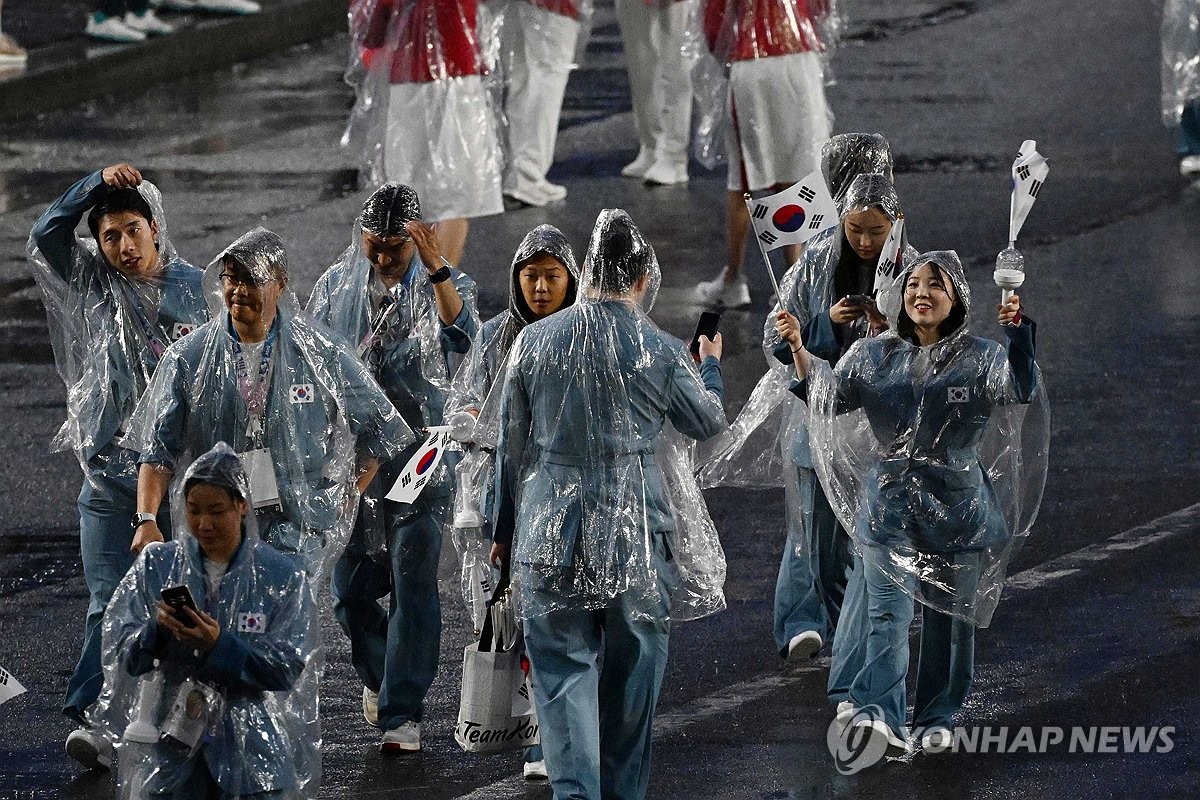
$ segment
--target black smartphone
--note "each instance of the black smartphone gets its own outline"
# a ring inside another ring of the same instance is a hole
[[[856,306],[864,306],[869,305],[874,301],[869,295],[861,294],[857,295],[848,295],[845,299],[848,304]]]
[[[198,609],[187,586],[181,585],[162,589],[161,593],[162,601],[172,608],[175,619],[188,628],[196,625],[183,609],[188,608],[198,612]]]
[[[690,351],[694,358],[699,359],[699,351],[700,337],[704,336],[710,339],[714,338],[717,332],[721,315],[717,313],[705,311],[701,315],[696,330],[690,345]]]

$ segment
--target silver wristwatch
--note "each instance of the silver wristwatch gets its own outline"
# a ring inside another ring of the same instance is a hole
[[[157,518],[156,515],[148,512],[138,512],[134,514],[130,525],[135,529],[148,522],[155,522]]]

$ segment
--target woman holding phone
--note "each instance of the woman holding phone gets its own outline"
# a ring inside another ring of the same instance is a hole
[[[921,651],[914,705],[914,725],[925,749],[936,751],[950,745],[952,717],[963,706],[973,675],[974,627],[987,625],[996,606],[1008,563],[1033,524],[1044,483],[1048,426],[1034,351],[1035,324],[1025,316],[1015,295],[997,309],[1008,345],[967,334],[972,299],[960,262],[954,251],[935,251],[918,256],[903,276],[903,304],[894,331],[858,341],[833,368],[809,352],[796,317],[785,311],[777,312],[776,329],[790,349],[797,378],[790,387],[811,409],[811,452],[827,495],[859,548],[863,569],[854,573],[850,593],[864,584],[867,627],[862,655],[838,718],[845,725],[862,726],[889,756],[907,751],[905,680],[909,662],[908,627],[914,616],[914,599],[922,603]]]
[[[223,441],[191,463],[175,499],[176,513],[187,522],[171,542],[148,544],[117,590],[104,620],[105,687],[95,716],[108,741],[119,743],[117,777],[121,795],[170,798],[315,795],[316,785],[300,786],[295,761],[296,742],[306,723],[297,711],[309,704],[297,702],[298,680],[316,644],[316,623],[305,573],[289,558],[258,539],[246,472],[234,451]]]

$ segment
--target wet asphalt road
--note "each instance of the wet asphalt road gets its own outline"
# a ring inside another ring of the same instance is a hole
[[[1021,296],[1039,323],[1039,356],[1053,405],[1051,469],[1042,512],[992,625],[978,636],[976,685],[961,724],[1000,726],[1174,726],[1174,748],[1158,754],[996,754],[925,756],[847,777],[837,774],[823,740],[832,711],[825,705],[823,661],[796,671],[782,668],[770,639],[771,595],[783,537],[781,491],[715,490],[707,496],[729,557],[728,612],[675,628],[662,699],[651,798],[1040,797],[1200,797],[1195,741],[1200,597],[1194,543],[1200,520],[1200,344],[1197,312],[1200,193],[1177,176],[1170,134],[1158,123],[1158,18],[1151,6],[1020,0],[872,3],[847,0],[848,40],[834,60],[835,130],[881,131],[891,139],[911,237],[920,249],[957,248],[980,297],[994,297],[990,262],[1005,243],[1009,164],[1023,138],[1034,138],[1051,163],[1051,174],[1020,239],[1031,272]],[[60,750],[70,725],[57,713],[63,686],[77,655],[85,603],[73,501],[81,478],[73,458],[45,451],[64,413],[64,391],[54,371],[38,295],[21,262],[25,239],[36,214],[72,181],[103,164],[132,160],[165,190],[170,234],[183,255],[199,265],[248,228],[265,223],[288,241],[294,283],[301,295],[345,246],[360,199],[351,155],[335,147],[351,97],[340,80],[346,42],[339,38],[141,93],[133,91],[0,129],[0,420],[0,662],[31,690],[0,708],[0,798],[99,798],[111,792],[108,776],[82,776]],[[526,230],[545,220],[562,227],[581,253],[598,209],[624,206],[654,242],[664,267],[664,288],[653,316],[676,335],[690,334],[698,310],[687,302],[691,285],[716,273],[723,258],[723,174],[693,169],[690,185],[650,190],[618,177],[635,143],[615,23],[603,7],[585,65],[571,80],[553,179],[569,187],[567,203],[477,220],[462,267],[479,280],[485,316],[502,309],[510,253]],[[516,756],[481,758],[462,754],[452,740],[461,658],[468,637],[449,546],[442,561],[445,627],[441,673],[430,694],[423,755],[386,761],[375,754],[376,734],[358,716],[359,692],[343,637],[326,615],[330,667],[324,695],[327,797],[549,797],[548,790],[523,785]],[[731,419],[764,368],[757,343],[770,292],[759,260],[748,263],[754,308],[723,318]]]

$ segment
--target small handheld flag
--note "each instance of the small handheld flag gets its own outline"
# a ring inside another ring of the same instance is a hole
[[[408,462],[390,491],[386,494],[386,499],[402,503],[413,503],[429,482],[441,461],[450,442],[450,426],[435,426],[428,428],[429,437]]]
[[[1050,169],[1046,159],[1037,152],[1035,140],[1025,140],[1022,145],[1019,153],[1012,167],[1012,176],[1013,186],[1010,203],[1010,218],[1009,243],[1014,244],[1027,216],[1035,201]]]
[[[902,296],[898,283],[903,272],[903,256],[906,245],[905,226],[903,214],[894,222],[882,249],[877,263],[874,287],[876,306],[883,315],[889,319],[895,319],[899,313]]]
[[[776,194],[750,201],[748,205],[754,232],[764,252],[792,244],[800,244],[838,223],[837,209],[819,168],[799,182]]]
[[[0,704],[1,704],[27,691],[25,687],[10,673],[4,669],[0,667]]]

